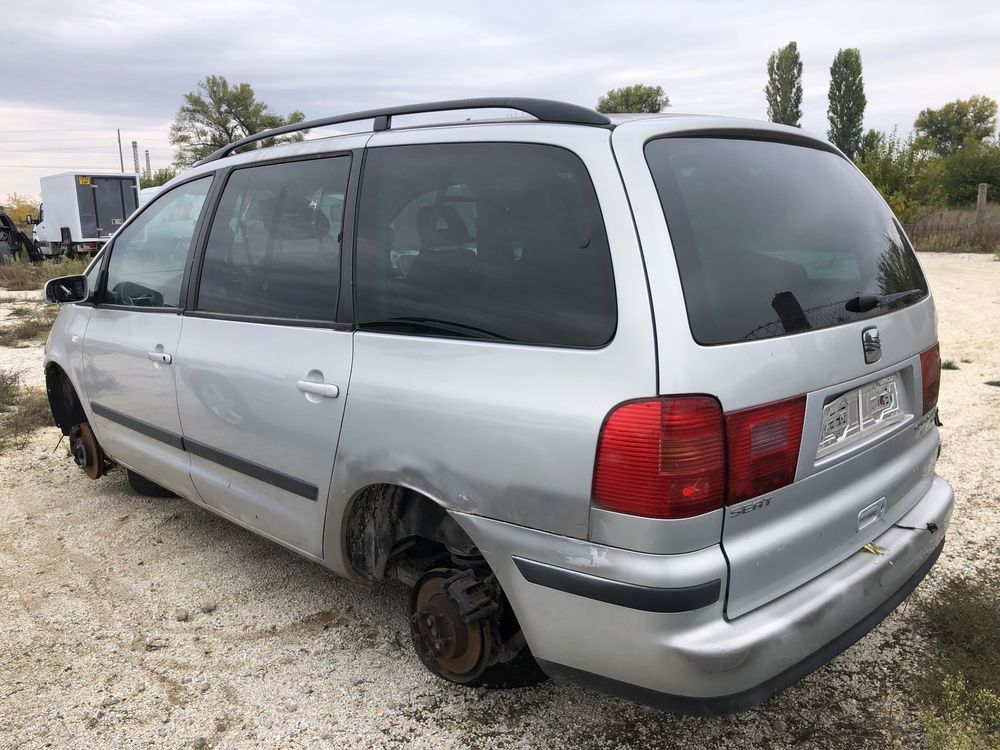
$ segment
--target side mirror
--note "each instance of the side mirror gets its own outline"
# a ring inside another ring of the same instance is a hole
[[[83,275],[72,275],[51,279],[44,284],[44,297],[47,302],[56,304],[77,303],[85,300],[89,297],[88,281],[87,277]]]
[[[38,223],[34,216],[30,215],[27,215],[25,219],[26,223],[29,225],[34,225]]]

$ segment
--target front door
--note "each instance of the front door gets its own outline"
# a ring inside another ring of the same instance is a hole
[[[186,183],[158,196],[115,240],[106,266],[106,282],[98,292],[98,300],[85,333],[83,345],[84,375],[96,436],[110,457],[178,494],[191,498],[197,497],[189,475],[189,459],[183,448],[175,391],[174,360],[181,331],[180,292],[195,229],[211,182],[211,176]]]
[[[239,522],[316,558],[322,557],[323,524],[352,360],[352,335],[349,326],[338,326],[335,322],[340,278],[342,211],[351,158],[345,155],[235,169],[227,182],[207,240],[195,304],[186,313],[176,360],[178,403],[185,447],[191,456],[191,480],[206,503]]]

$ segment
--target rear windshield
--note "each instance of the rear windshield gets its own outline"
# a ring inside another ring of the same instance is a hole
[[[700,344],[719,344],[772,337],[824,328],[869,317],[919,301],[927,294],[926,281],[899,224],[864,177],[846,159],[828,151],[776,142],[718,138],[663,138],[648,142],[645,153],[673,242],[693,336]]]

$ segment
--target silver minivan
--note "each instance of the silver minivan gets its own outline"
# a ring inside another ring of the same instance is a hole
[[[79,466],[94,479],[120,464],[139,493],[179,495],[357,581],[398,578],[412,587],[409,616],[416,654],[434,674],[461,684],[512,687],[555,675],[679,712],[733,712],[758,703],[825,663],[877,625],[917,586],[940,554],[953,503],[952,488],[935,473],[940,365],[934,305],[924,276],[898,220],[853,164],[830,144],[796,129],[759,122],[685,115],[612,116],[569,104],[533,99],[473,99],[358,112],[280,128],[225,147],[172,181],[120,229],[84,275],[50,281],[45,297],[64,304],[46,347],[45,369],[51,408]],[[351,122],[364,131],[257,149],[260,139]],[[493,110],[495,118],[428,123],[429,113]]]

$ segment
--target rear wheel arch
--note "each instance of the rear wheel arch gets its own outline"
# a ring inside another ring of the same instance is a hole
[[[414,556],[432,556],[434,552],[471,556],[479,555],[476,545],[439,502],[415,490],[396,484],[372,484],[354,494],[344,521],[344,547],[348,562],[354,573],[366,579],[377,580],[384,578],[391,562]]]

